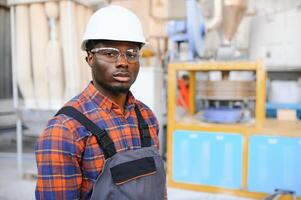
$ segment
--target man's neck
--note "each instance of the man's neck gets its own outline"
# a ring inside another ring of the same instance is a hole
[[[109,91],[102,89],[104,88],[100,87],[96,84],[94,84],[95,87],[100,93],[108,98],[116,104],[118,105],[122,112],[123,113],[124,113],[124,109],[126,102],[128,94],[128,91],[127,93],[123,92],[115,92],[117,93],[111,92],[107,92]]]

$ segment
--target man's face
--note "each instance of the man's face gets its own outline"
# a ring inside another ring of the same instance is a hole
[[[129,42],[109,41],[103,41],[95,46],[95,52],[89,54],[87,60],[92,69],[93,82],[97,89],[101,91],[103,94],[108,95],[122,93],[127,93],[134,82],[135,81],[139,71],[139,59],[132,59],[131,55],[139,54],[139,49],[138,44]]]

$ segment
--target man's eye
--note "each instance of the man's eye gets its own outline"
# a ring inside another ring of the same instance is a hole
[[[117,51],[105,51],[104,50],[103,55],[110,57],[115,57],[119,54],[118,53]]]
[[[138,54],[135,52],[127,52],[127,57],[132,58],[136,58]]]

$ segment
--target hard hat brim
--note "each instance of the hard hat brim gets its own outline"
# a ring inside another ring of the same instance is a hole
[[[103,39],[91,39],[87,40],[84,40],[81,45],[81,50],[86,51],[88,50],[86,47],[87,42],[91,40],[100,41],[98,42],[105,41],[109,41],[124,42],[128,42],[135,43],[140,45],[140,49],[144,46],[148,44],[148,42],[147,41],[141,42],[133,41],[117,40],[107,39],[109,40]]]

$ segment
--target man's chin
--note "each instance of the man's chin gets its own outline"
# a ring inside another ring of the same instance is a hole
[[[130,88],[128,87],[124,87],[112,86],[110,89],[112,93],[117,93],[115,94],[120,93],[125,93],[125,94],[129,92]]]
[[[97,85],[104,90],[109,93],[116,94],[122,94],[122,93],[126,94],[128,93],[130,89],[130,85],[126,84],[127,85],[123,84],[124,85],[120,84],[105,84],[101,82],[100,83],[99,81]]]

